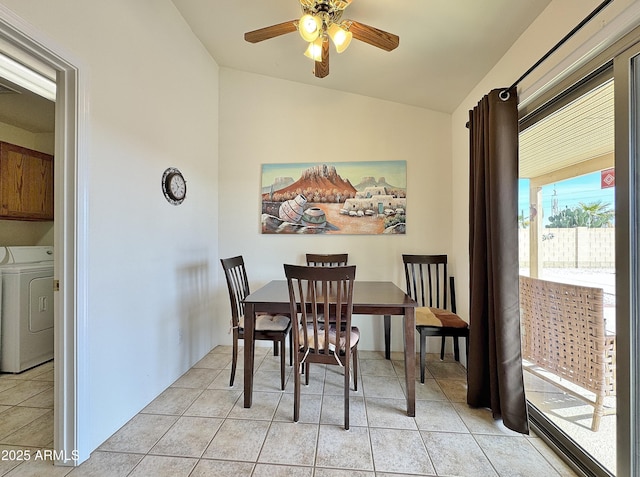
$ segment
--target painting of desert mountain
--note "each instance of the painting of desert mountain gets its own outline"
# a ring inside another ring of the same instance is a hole
[[[261,180],[261,201],[262,205],[261,230],[263,234],[406,234],[406,161],[366,161],[362,162],[337,162],[293,164],[263,164]]]

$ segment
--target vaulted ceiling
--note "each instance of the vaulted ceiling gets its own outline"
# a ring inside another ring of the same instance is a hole
[[[238,0],[230,1],[194,0],[172,0],[195,34],[220,66],[302,83],[359,94],[443,112],[452,112],[489,71],[548,4],[550,0],[354,0],[344,11],[343,19],[351,19],[400,36],[400,46],[391,53],[354,40],[346,51],[338,55],[331,46],[329,77],[320,79],[313,76],[313,61],[303,55],[307,45],[297,32],[291,33],[254,44],[244,41],[245,32],[299,18],[301,14],[300,0]]]
[[[219,66],[372,97],[444,112],[452,112],[550,2],[550,0],[530,0],[514,2],[510,0],[354,0],[346,9],[344,17],[396,34],[400,37],[399,47],[390,53],[355,40],[344,53],[338,54],[331,48],[330,75],[320,80],[312,75],[313,62],[303,55],[307,43],[295,32],[254,44],[244,41],[245,32],[301,17],[300,0],[237,0],[224,2],[211,0],[172,0],[176,8]],[[20,95],[0,94],[0,121],[7,122],[1,111],[20,110],[17,126],[35,132],[45,132],[47,122],[52,132],[53,104],[24,92]],[[33,107],[41,107],[45,113],[39,116],[31,112]]]

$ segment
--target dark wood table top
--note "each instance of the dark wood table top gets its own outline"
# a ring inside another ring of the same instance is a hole
[[[400,288],[390,281],[361,281],[354,281],[353,304],[355,314],[404,314],[403,309],[418,307],[417,302],[411,298]],[[244,302],[254,304],[289,304],[287,280],[274,280],[244,298]]]
[[[353,313],[364,315],[385,315],[385,326],[389,327],[390,315],[402,316],[404,329],[404,348],[406,396],[407,400],[407,416],[415,416],[415,351],[414,347],[415,327],[415,314],[414,309],[418,306],[416,302],[391,281],[363,281],[355,280],[353,294]],[[253,339],[254,327],[254,320],[247,318],[255,315],[256,309],[268,312],[290,312],[289,294],[286,280],[273,280],[245,298],[244,302],[246,306],[245,312],[244,381],[244,408],[250,408],[252,403],[254,355],[255,344]]]

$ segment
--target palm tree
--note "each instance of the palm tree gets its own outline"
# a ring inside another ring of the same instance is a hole
[[[609,203],[602,203],[602,201],[595,201],[597,202],[586,203],[580,202],[579,204],[580,210],[586,214],[587,218],[588,227],[594,228],[609,227],[613,225],[614,214],[614,210],[611,209]]]

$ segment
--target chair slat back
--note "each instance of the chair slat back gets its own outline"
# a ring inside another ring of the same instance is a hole
[[[249,284],[244,262],[242,256],[240,256],[220,260],[225,274],[231,306],[232,316],[232,323],[234,327],[238,325],[240,317],[244,316],[244,298],[250,294]]]
[[[338,266],[348,266],[348,253],[334,254],[321,254],[307,253],[306,258],[307,266],[333,267]]]
[[[306,323],[307,326],[293,326],[294,348],[303,353],[323,354],[328,355],[350,349],[351,344],[350,339],[351,322],[353,303],[353,283],[355,279],[356,266],[330,267],[322,267],[291,265],[284,264],[284,268],[288,286],[291,311],[291,316],[300,316],[298,323]],[[328,312],[335,320],[335,326],[325,323],[324,316]],[[335,339],[330,335],[335,332]],[[337,348],[334,343],[340,344]]]
[[[412,255],[404,254],[403,259],[405,270],[406,287],[407,293],[422,306],[434,307],[436,308],[447,309],[449,305],[448,296],[447,263],[447,255]],[[450,308],[454,308],[453,303]],[[454,313],[455,309],[451,309]]]

